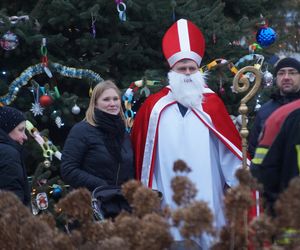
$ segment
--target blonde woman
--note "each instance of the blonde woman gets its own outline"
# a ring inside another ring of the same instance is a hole
[[[74,126],[71,130],[67,138],[64,146],[62,155],[61,172],[62,177],[65,182],[75,188],[82,187],[86,187],[92,192],[96,187],[110,185],[119,186],[128,180],[134,178],[133,154],[129,135],[126,132],[124,116],[121,106],[121,96],[118,88],[111,80],[106,80],[96,85],[93,90],[88,109],[87,108],[85,119]]]

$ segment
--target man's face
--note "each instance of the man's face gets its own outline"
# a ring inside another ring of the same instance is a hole
[[[190,75],[197,72],[198,71],[198,67],[195,61],[189,59],[185,59],[176,63],[172,68],[172,70],[178,73],[186,75]]]
[[[176,63],[172,68],[168,74],[169,83],[172,91],[173,96],[176,101],[180,103],[184,106],[190,108],[199,108],[202,102],[205,83],[204,75],[198,70],[198,66],[194,61],[190,60],[183,60]]]
[[[298,71],[294,68],[290,67],[283,67],[285,68],[281,68],[277,73],[276,78],[276,82],[281,94],[284,95],[297,92],[300,90],[300,75]]]

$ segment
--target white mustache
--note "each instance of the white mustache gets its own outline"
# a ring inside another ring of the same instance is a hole
[[[186,83],[191,83],[192,81],[192,79],[190,78],[185,78],[184,81]]]
[[[170,86],[174,97],[176,101],[177,101],[186,107],[193,108],[199,107],[201,105],[203,97],[203,94],[205,83],[204,75],[199,72],[197,72],[191,75],[187,75],[178,73],[173,71],[170,71],[168,75],[169,81]]]

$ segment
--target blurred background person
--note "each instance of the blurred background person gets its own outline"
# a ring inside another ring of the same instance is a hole
[[[26,119],[22,112],[12,107],[5,106],[0,108],[0,189],[14,192],[19,198],[26,206],[30,205],[30,189],[27,177],[26,168],[24,162],[23,143],[28,139],[25,133],[26,125]]]
[[[265,122],[270,115],[277,109],[281,106],[300,98],[300,62],[293,58],[288,57],[282,59],[278,61],[275,67],[274,72],[277,89],[277,91],[272,95],[270,100],[263,105],[261,107],[257,113],[254,122],[253,126],[250,132],[249,139],[249,144],[248,151],[251,157],[253,158],[256,147],[257,147],[260,134]]]

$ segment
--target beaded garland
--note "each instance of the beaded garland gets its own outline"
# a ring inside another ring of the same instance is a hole
[[[9,88],[8,93],[0,97],[0,106],[7,105],[11,104],[16,98],[20,88],[28,84],[29,80],[34,76],[45,72],[43,63],[40,63],[29,67],[24,71],[10,84]],[[58,73],[63,76],[73,78],[83,79],[84,78],[90,79],[91,81],[100,82],[104,79],[98,74],[91,70],[69,67],[62,65],[58,63],[49,63],[50,67],[52,71]]]

